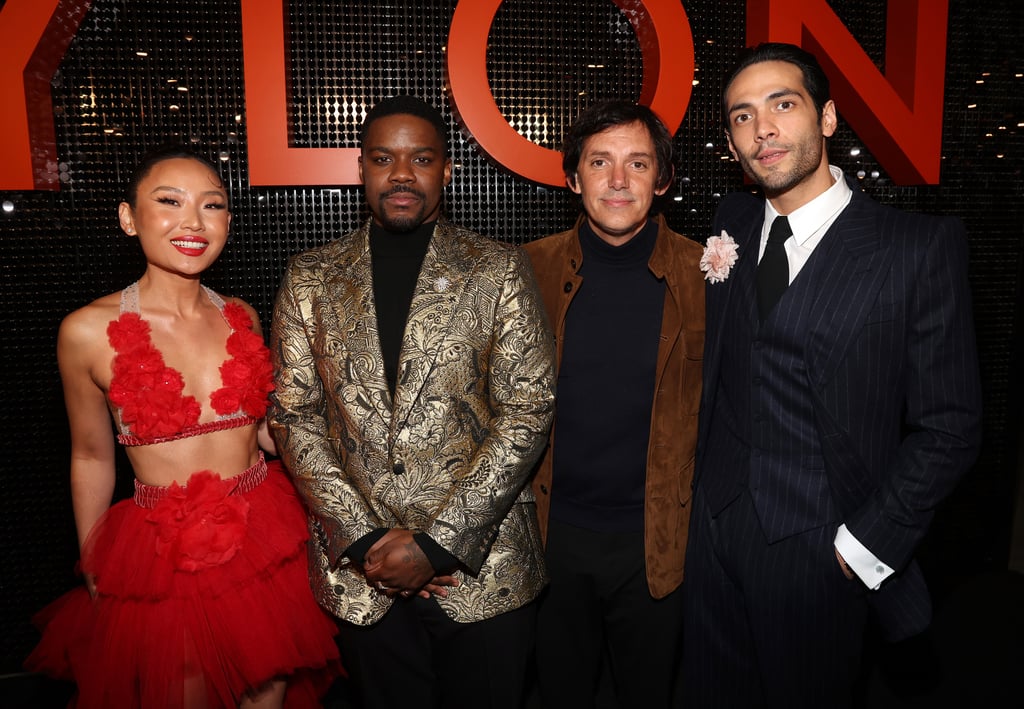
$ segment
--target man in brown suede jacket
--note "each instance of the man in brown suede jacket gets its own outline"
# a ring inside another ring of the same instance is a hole
[[[651,204],[670,187],[673,176],[671,135],[650,108],[614,100],[587,109],[570,128],[563,147],[563,166],[569,188],[580,195],[583,212],[573,229],[526,244],[556,338],[558,371],[555,425],[534,481],[550,579],[539,609],[537,644],[539,688],[544,707],[594,706],[603,667],[608,667],[620,707],[670,707],[681,653],[682,583],[701,384],[704,326],[704,283],[700,267],[702,246],[669,230],[662,216],[650,217]]]

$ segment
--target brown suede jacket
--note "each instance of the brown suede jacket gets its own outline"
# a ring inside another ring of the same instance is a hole
[[[697,416],[700,402],[705,324],[705,282],[699,266],[703,246],[669,230],[662,216],[657,216],[658,236],[648,268],[667,284],[657,363],[657,374],[648,451],[645,502],[645,544],[648,587],[654,599],[665,597],[682,583],[690,510],[691,485],[697,435]],[[583,263],[578,231],[583,215],[573,229],[528,243],[523,247],[531,259],[544,303],[556,338],[558,364],[562,358],[566,312],[583,278],[577,274]],[[552,487],[552,447],[556,433],[552,427],[547,447],[538,465],[533,482],[542,533],[546,537]]]

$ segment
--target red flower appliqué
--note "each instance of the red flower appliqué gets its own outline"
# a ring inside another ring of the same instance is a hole
[[[119,408],[122,423],[130,427],[135,435],[146,438],[172,435],[197,422],[200,414],[199,402],[193,396],[183,396],[184,382],[179,372],[166,366],[159,351],[154,348],[150,340],[150,326],[136,313],[124,313],[108,325],[107,332],[110,343],[118,353],[112,363],[112,377],[109,394],[110,401]]]
[[[192,572],[229,562],[239,550],[245,533],[249,504],[243,497],[231,495],[234,485],[231,480],[223,480],[211,471],[201,471],[192,475],[185,487],[172,483],[164,497],[147,515],[147,521],[159,526],[156,548],[157,555],[171,563],[177,570]]]
[[[218,414],[225,415],[240,411],[252,416],[261,417],[269,404],[268,394],[273,391],[273,373],[269,358],[269,352],[260,336],[252,331],[252,322],[245,310],[235,302],[224,306],[224,316],[234,330],[227,342],[227,352],[233,356],[220,367],[223,386],[211,395],[211,405]]]
[[[173,436],[198,423],[201,411],[199,403],[193,396],[183,396],[184,380],[178,371],[165,365],[162,355],[151,343],[149,324],[136,313],[126,312],[108,325],[107,332],[110,343],[117,353],[112,364],[113,375],[108,396],[111,402],[120,409],[121,422],[136,437],[149,440]],[[244,308],[235,303],[227,303],[222,312],[232,331],[225,345],[230,358],[219,367],[223,386],[211,394],[210,404],[220,417],[240,413],[259,418],[263,416],[269,403],[268,395],[273,389],[273,373],[268,350],[259,335],[252,331],[252,321]]]

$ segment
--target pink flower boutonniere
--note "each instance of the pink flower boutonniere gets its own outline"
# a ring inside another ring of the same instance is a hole
[[[708,238],[706,247],[700,261],[700,269],[705,272],[705,279],[713,284],[723,282],[728,276],[732,267],[738,259],[738,246],[735,241],[724,229],[719,236],[712,236]]]

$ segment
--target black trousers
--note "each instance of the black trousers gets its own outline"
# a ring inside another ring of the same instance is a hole
[[[681,589],[658,601],[651,597],[646,580],[643,533],[608,533],[581,529],[550,520],[545,554],[551,583],[542,596],[538,616],[537,654],[539,691],[544,709],[571,709],[575,707],[593,709],[600,688],[610,685],[620,708],[660,709],[669,707],[679,678],[683,606]],[[601,676],[603,666],[611,670],[611,683]]]
[[[743,493],[714,519],[698,489],[691,520],[684,589],[686,616],[683,705],[690,709],[732,707],[794,709],[838,709],[851,706],[860,663],[867,612],[866,587],[858,580],[845,578],[834,553],[835,524],[815,528],[768,545],[748,491]]]
[[[448,617],[434,599],[398,599],[384,617],[373,626],[359,626],[340,620],[338,639],[343,664],[349,673],[358,707],[362,709],[426,709],[461,706],[488,709],[520,709],[524,701],[526,678],[535,635],[536,603],[481,621],[460,624]]]

